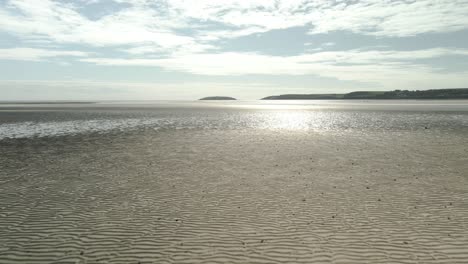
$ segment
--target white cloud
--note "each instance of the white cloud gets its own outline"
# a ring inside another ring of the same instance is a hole
[[[0,49],[0,60],[27,60],[36,61],[56,57],[79,57],[81,61],[102,65],[156,66],[166,70],[203,75],[215,75],[219,76],[256,74],[269,75],[313,75],[351,81],[370,81],[379,85],[412,84],[442,84],[442,81],[467,84],[466,72],[443,73],[442,69],[426,64],[421,60],[446,56],[467,56],[467,50],[439,48],[411,51],[377,50],[356,50],[307,53],[296,56],[271,56],[263,54],[261,49],[254,53],[221,52],[224,40],[282,29],[301,26],[307,28],[311,34],[343,31],[382,37],[404,37],[427,33],[444,33],[468,29],[468,0],[349,0],[203,0],[83,0],[0,0],[0,30],[16,37],[34,47],[42,46],[47,48],[20,48]],[[104,3],[120,7],[105,9],[97,18],[91,19],[86,7]],[[91,53],[85,52],[91,47],[106,47],[113,57],[91,57]],[[315,51],[330,49],[333,43],[317,44]],[[69,44],[73,44],[73,51],[64,50]]]
[[[164,55],[168,52],[167,49],[156,45],[147,45],[145,46],[140,46],[124,49],[121,50],[132,55],[143,55],[150,54],[158,56],[159,55]],[[172,55],[179,55],[186,54],[199,53],[211,50],[215,50],[218,48],[212,45],[204,44],[193,43],[193,44],[182,47],[184,48],[179,48],[172,51],[171,52]]]
[[[29,41],[48,40],[57,43],[71,43],[98,46],[139,45],[147,45],[151,44],[167,51],[196,44],[193,38],[174,33],[171,29],[176,26],[181,27],[175,19],[168,19],[157,10],[147,8],[137,5],[106,15],[95,21],[89,19],[80,13],[80,9],[76,6],[48,0],[11,0],[2,9],[0,5],[0,25],[2,30],[16,35],[21,38]]]
[[[89,53],[80,51],[73,51],[51,50],[31,48],[11,48],[9,49],[0,49],[0,59],[5,60],[13,60],[34,61],[38,61],[49,58],[56,57],[85,57],[89,55]]]
[[[236,27],[233,31],[234,35],[239,30],[255,32],[262,32],[277,29],[282,29],[299,26],[309,26],[312,33],[323,33],[340,30],[351,31],[357,33],[382,36],[409,36],[431,32],[439,33],[456,31],[468,28],[468,1],[464,0],[412,0],[406,1],[390,0],[386,1],[376,0],[341,1],[319,0],[286,0],[282,1],[272,0],[198,0],[195,5],[191,0],[171,0],[166,3],[171,10],[175,10],[180,17],[206,21],[211,21]]]
[[[200,0],[195,2],[187,0],[114,0],[115,3],[127,3],[125,7],[109,13],[96,20],[89,19],[82,8],[83,2],[91,4],[97,1],[80,0],[74,3],[48,0],[10,0],[0,6],[0,29],[28,40],[48,40],[60,43],[78,43],[96,46],[113,46],[117,45],[154,46],[169,52],[191,46],[198,45],[201,49],[212,42],[221,38],[231,38],[274,30],[300,26],[310,27],[310,33],[321,33],[339,30],[381,36],[409,36],[430,32],[451,32],[468,28],[468,0],[437,0],[400,1],[362,0],[358,1],[266,0]],[[189,34],[179,30],[194,31]],[[216,26],[209,26],[211,22]]]
[[[460,83],[468,83],[467,73],[444,73],[439,69],[415,62],[417,60],[434,58],[453,55],[460,56],[468,56],[468,50],[462,49],[453,49],[435,48],[426,50],[406,51],[365,51],[357,50],[333,52],[320,52],[287,57],[265,55],[253,53],[236,53],[232,52],[213,54],[195,54],[159,59],[124,59],[102,58],[82,58],[81,61],[102,65],[125,66],[156,66],[168,70],[203,75],[246,75],[250,74],[271,75],[314,75],[324,77],[329,77],[347,81],[371,82],[381,85],[394,85],[398,82],[407,86],[411,83],[425,83],[435,79],[441,82],[444,78],[456,80]]]
[[[338,5],[325,7],[316,5],[316,12],[314,12],[314,18],[310,20],[313,26],[312,33],[321,33],[339,30],[351,31],[357,33],[381,36],[390,36],[403,37],[432,32],[438,33],[451,32],[468,28],[468,1],[464,0],[441,0],[437,1],[429,0],[391,1],[369,0],[362,1],[354,1],[350,4],[343,3]]]
[[[381,51],[377,50],[367,51],[357,50],[320,52],[295,56],[276,56],[264,55],[256,53],[245,53],[231,52],[208,54],[187,54],[183,56],[177,56],[159,59],[125,59],[103,58],[90,58],[80,59],[82,61],[105,65],[159,66],[171,70],[187,72],[206,75],[233,75],[256,74],[279,74],[300,75],[312,73],[318,68],[324,68],[330,66],[337,67],[341,64],[345,64],[351,67],[356,67],[360,65],[392,65],[392,67],[399,65],[411,65],[414,60],[425,59],[451,55],[464,56],[468,56],[468,50],[462,49],[454,49],[435,48],[431,49],[410,51]]]

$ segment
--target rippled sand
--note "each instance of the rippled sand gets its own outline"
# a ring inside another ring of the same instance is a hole
[[[150,130],[24,139],[0,140],[0,263],[450,263],[468,263],[468,137],[463,133],[443,135],[430,130],[356,133],[351,131],[337,132],[246,130]]]

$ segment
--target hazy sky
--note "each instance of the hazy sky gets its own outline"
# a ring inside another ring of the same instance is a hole
[[[254,99],[269,95],[285,93],[326,93],[362,90],[417,89],[468,87],[468,0],[290,0],[286,1],[250,0],[84,0],[0,0],[0,100],[53,100],[57,99],[80,100],[121,99],[194,99],[210,95],[226,95],[244,99]]]

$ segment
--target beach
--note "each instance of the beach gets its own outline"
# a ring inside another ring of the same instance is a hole
[[[227,107],[182,107],[141,108],[130,110],[102,108],[87,111],[62,107],[38,111],[32,116],[11,108],[5,109],[0,129],[0,222],[0,263],[451,263],[468,263],[468,112],[463,104],[432,112],[417,104],[376,106],[362,105],[328,107],[292,104],[289,108],[269,105],[255,108],[233,104]]]

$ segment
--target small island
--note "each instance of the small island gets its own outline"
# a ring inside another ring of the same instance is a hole
[[[382,91],[359,91],[343,94],[287,94],[274,96],[270,96],[260,99],[263,100],[326,100],[349,99],[468,99],[468,88],[458,88],[456,89],[443,89],[421,90],[412,91],[406,90]]]
[[[224,96],[212,96],[210,97],[205,97],[198,100],[237,100],[236,98]]]

